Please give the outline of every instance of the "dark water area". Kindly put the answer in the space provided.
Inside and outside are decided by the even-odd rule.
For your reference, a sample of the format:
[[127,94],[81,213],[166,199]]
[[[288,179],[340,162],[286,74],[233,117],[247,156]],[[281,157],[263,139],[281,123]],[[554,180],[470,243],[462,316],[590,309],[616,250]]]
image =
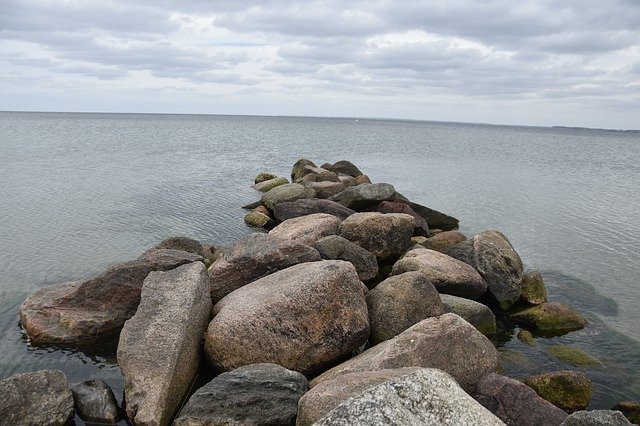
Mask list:
[[[507,235],[528,268],[542,270],[551,300],[566,302],[584,314],[590,322],[586,329],[559,337],[537,339],[537,347],[529,347],[515,338],[518,328],[508,324],[493,340],[502,351],[505,374],[516,377],[557,369],[582,369],[595,383],[591,408],[608,408],[620,400],[640,400],[640,254],[640,133],[568,128],[545,128],[387,120],[275,117],[122,114],[0,113],[0,379],[21,372],[50,368],[63,370],[71,382],[90,379],[105,379],[121,398],[122,379],[113,354],[31,347],[18,322],[18,306],[34,290],[42,286],[89,277],[118,262],[128,261],[168,236],[183,235],[216,245],[227,245],[252,231],[243,224],[243,206],[259,196],[250,186],[256,173],[269,170],[287,177],[294,162],[303,156],[319,163],[349,159],[377,182],[389,182],[408,198],[460,218],[461,231],[468,235],[487,229],[498,229]],[[601,367],[575,368],[552,357],[546,349],[560,343],[579,348],[602,361]]]

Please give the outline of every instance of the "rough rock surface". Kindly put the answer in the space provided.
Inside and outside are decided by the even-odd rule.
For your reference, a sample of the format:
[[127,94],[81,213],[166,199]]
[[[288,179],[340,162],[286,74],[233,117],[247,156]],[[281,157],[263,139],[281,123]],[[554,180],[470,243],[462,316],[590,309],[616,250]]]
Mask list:
[[334,260],[343,260],[352,263],[356,270],[361,281],[368,281],[376,277],[378,273],[378,266],[376,258],[372,253],[342,237],[335,235],[331,235],[318,240],[313,246],[318,250],[323,259]]
[[224,251],[221,257],[212,264],[208,271],[211,282],[211,295],[213,303],[215,303],[231,292],[255,280],[298,263],[322,260],[320,254],[313,248],[297,242],[261,233],[254,233],[240,240]]
[[272,228],[276,226],[275,222],[272,220],[270,216],[258,211],[253,211],[246,214],[244,218],[244,222],[249,226],[257,228],[268,229]]
[[469,323],[457,315],[449,313],[440,316],[425,319],[394,338],[374,346],[355,357],[323,373],[311,382],[311,387],[348,373],[407,367],[425,367],[438,368],[452,375],[465,390],[473,391],[480,380],[487,374],[497,369],[497,352],[492,343]]
[[375,212],[355,213],[343,221],[340,227],[339,235],[373,253],[379,262],[390,260],[397,258],[409,247],[414,225],[414,221],[411,216],[404,214],[383,214]]
[[539,395],[546,400],[569,413],[580,410],[585,410],[591,398],[592,388],[591,383],[587,376],[583,373],[575,371],[556,371],[528,377],[522,381],[534,390]]
[[285,202],[277,204],[274,210],[274,217],[280,222],[296,217],[317,213],[325,213],[333,215],[343,220],[356,212],[333,201],[314,198],[310,199],[302,199],[291,202]]
[[369,321],[371,330],[370,339],[372,345],[391,339],[415,324],[427,318],[442,315],[444,311],[444,306],[436,289],[424,273],[417,271],[413,271],[390,277],[380,283],[366,295],[369,317]]
[[401,194],[396,192],[388,201],[391,201],[404,203],[408,205],[418,214],[426,220],[429,225],[430,229],[438,229],[446,231],[458,228],[459,220],[453,217],[432,209],[416,203],[412,202]]
[[348,175],[340,174],[339,175],[339,180],[346,186],[344,187],[349,187],[358,185],[358,179]]
[[496,332],[496,319],[491,309],[484,304],[460,297],[450,295],[442,294],[441,299],[444,306],[445,312],[454,313],[460,316],[471,324],[484,334],[492,334]]
[[323,181],[317,182],[304,182],[303,185],[314,190],[317,198],[322,199],[326,199],[343,191],[346,187],[343,182]]
[[113,266],[100,275],[87,280],[44,287],[37,290],[24,301],[20,308],[20,319],[32,342],[40,345],[87,346],[102,343],[115,343],[125,321],[133,316],[140,300],[140,290],[144,280],[152,270],[169,270],[181,265],[203,259],[199,256],[179,250],[155,249],[148,252],[140,259]]
[[265,362],[274,363],[305,374],[314,374],[342,359],[367,341],[369,334],[367,310],[361,283],[352,264],[337,260],[322,261],[299,264],[277,272],[253,282],[231,293],[214,306],[215,316],[209,325],[206,335],[205,347],[210,364],[221,370],[228,371],[243,365]]
[[409,206],[407,204],[387,201],[383,201],[378,204],[368,209],[370,211],[376,211],[382,213],[401,213],[408,214],[414,217],[415,223],[414,235],[425,236],[429,236],[429,228],[426,220],[419,215]]
[[334,171],[332,172],[348,175],[353,177],[357,177],[363,175],[359,168],[350,162],[345,160],[342,160],[337,162],[330,166],[329,170]]
[[287,239],[311,246],[324,237],[337,234],[340,228],[341,220],[333,215],[322,213],[317,213],[286,220],[271,230],[269,235]]
[[629,421],[634,424],[640,424],[640,403],[632,401],[624,401],[615,405],[611,410],[616,410],[622,412]]
[[117,353],[117,361],[123,375],[127,416],[137,425],[163,425],[169,423],[189,389],[198,369],[202,337],[211,315],[211,301],[209,297],[209,285],[206,269],[202,263],[197,262],[179,267],[171,271],[150,273],[144,282],[140,304],[136,313],[125,325],[120,336]]
[[545,302],[540,305],[529,308],[513,314],[509,317],[514,321],[528,326],[533,328],[541,334],[563,334],[584,328],[587,323],[586,319],[567,305],[557,302]]
[[387,200],[392,197],[395,192],[394,186],[386,183],[378,183],[376,184],[366,184],[348,187],[343,191],[329,198],[329,199],[347,207],[356,210],[362,209],[377,203]]
[[446,231],[435,234],[431,237],[420,243],[425,248],[441,252],[445,251],[449,247],[453,246],[462,242],[466,240],[466,236],[458,231]]
[[277,175],[269,172],[260,172],[256,177],[254,180],[255,185],[256,184],[273,179],[278,177]]
[[289,180],[283,177],[275,177],[275,178],[257,183],[256,183],[253,188],[261,192],[267,192],[276,187],[290,183]]
[[218,425],[290,425],[295,422],[299,400],[308,388],[308,381],[302,374],[274,364],[254,364],[241,367],[230,372],[221,374],[199,389],[193,394],[174,422],[173,426]]
[[100,380],[90,380],[75,384],[71,389],[76,409],[81,419],[88,422],[109,423],[116,423],[120,417],[120,413],[117,401],[110,387],[104,382]]
[[272,211],[278,203],[294,201],[300,199],[315,198],[315,191],[298,183],[291,183],[278,186],[263,194],[261,198],[261,203]]
[[523,264],[518,254],[504,235],[497,231],[490,230],[481,232],[473,237],[445,250],[445,253],[474,267],[486,282],[488,286],[488,292],[496,301],[502,309],[507,310],[520,298],[523,275]]
[[561,426],[624,426],[633,424],[628,421],[628,420],[621,412],[609,410],[595,410],[591,411],[577,411],[567,417],[565,421],[561,423]]
[[305,175],[298,179],[298,182],[302,183],[309,182],[340,182],[339,177],[337,174],[331,171],[321,168],[309,166],[306,166],[305,169],[307,172]]
[[486,376],[479,384],[474,398],[508,425],[518,426],[527,424],[534,425],[557,425],[567,418],[567,413],[537,395],[535,391],[521,382],[507,377],[493,373]]
[[0,381],[0,422],[4,425],[40,425],[63,426],[74,417],[74,405],[72,393],[68,388],[68,383],[65,376],[61,371],[53,370],[43,370],[41,371],[17,374],[4,380]]
[[[194,254],[198,255],[203,256],[205,255],[202,243],[194,239],[188,237],[180,236],[176,236],[165,239],[161,242],[152,249],[169,249],[185,251]],[[143,255],[140,257],[144,257],[144,253]]]
[[467,394],[462,389],[447,373],[434,369],[425,369],[394,378],[374,386],[360,394],[342,403],[319,421],[315,425],[348,425],[353,424],[366,425],[371,424],[422,425],[504,425],[500,420]]
[[542,275],[537,271],[532,271],[524,274],[522,283],[522,287],[520,299],[523,302],[530,305],[538,305],[547,301],[547,294]]
[[420,271],[426,274],[439,292],[476,300],[487,291],[487,285],[478,272],[470,265],[439,252],[418,246],[407,252],[393,267],[391,274],[396,275],[411,271]]
[[300,159],[292,166],[291,178],[293,182],[301,178],[306,174],[311,173],[311,170],[307,169],[307,166],[316,167],[316,166],[312,161],[305,159]]

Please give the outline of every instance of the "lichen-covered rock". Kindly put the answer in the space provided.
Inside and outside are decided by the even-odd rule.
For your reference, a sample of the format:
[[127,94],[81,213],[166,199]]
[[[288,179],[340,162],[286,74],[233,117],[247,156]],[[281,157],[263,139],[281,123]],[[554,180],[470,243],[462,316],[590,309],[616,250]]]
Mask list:
[[40,425],[61,426],[65,425],[74,417],[74,405],[72,393],[68,388],[68,383],[65,376],[61,371],[53,370],[43,370],[35,372],[16,374],[0,382],[0,422],[4,425]]
[[319,262],[302,263],[274,273],[251,283],[233,292],[217,303],[214,309],[215,316],[207,329],[205,347],[209,361],[215,367],[225,372],[243,365],[266,362],[275,363],[304,374],[314,374],[342,359],[367,341],[369,334],[367,309],[361,282],[353,265],[347,262],[336,260],[324,260]]
[[266,172],[261,172],[255,177],[254,182],[256,184],[273,179],[278,177],[277,175],[272,173]]
[[629,421],[621,412],[609,410],[595,410],[591,411],[577,411],[570,415],[562,422],[560,426],[623,426],[632,425]]
[[584,373],[573,371],[556,371],[528,377],[522,381],[534,390],[540,396],[551,403],[569,413],[580,410],[586,409],[591,398],[592,388],[591,382]]
[[336,182],[330,181],[313,181],[311,182],[303,182],[303,185],[314,190],[317,198],[322,199],[326,199],[341,192],[346,188],[344,184],[340,181]]
[[457,229],[459,223],[458,219],[440,212],[416,203],[412,202],[401,194],[396,192],[388,201],[391,201],[404,203],[410,206],[413,210],[427,221],[431,230],[437,229],[446,231],[449,230]]
[[245,224],[257,228],[266,229],[270,229],[276,226],[275,221],[272,220],[270,216],[258,211],[251,211],[245,215],[244,220]]
[[333,215],[343,220],[356,212],[333,201],[321,199],[312,198],[310,199],[302,199],[291,202],[285,202],[277,204],[274,210],[274,217],[280,222],[296,217],[317,213],[324,213]]
[[231,292],[255,280],[277,271],[299,263],[321,260],[320,253],[313,248],[301,243],[261,233],[254,233],[243,238],[227,249],[223,253],[211,266],[208,271],[211,283],[211,295],[213,303],[215,303]]
[[444,231],[436,234],[419,243],[421,245],[425,248],[441,252],[445,251],[448,248],[455,245],[460,243],[466,240],[466,236],[458,231]]
[[173,423],[174,426],[219,425],[290,425],[295,423],[299,400],[308,388],[308,381],[302,374],[274,364],[251,364],[219,375],[194,393]]
[[390,277],[380,283],[366,295],[371,333],[370,342],[374,345],[392,338],[426,318],[442,315],[444,311],[444,306],[436,289],[424,273],[417,271],[413,271]]
[[523,302],[530,305],[538,305],[547,301],[547,294],[542,275],[537,271],[532,271],[524,274],[522,283],[522,287],[520,299]]
[[104,382],[100,380],[90,380],[75,384],[71,389],[76,409],[81,419],[87,422],[108,423],[116,423],[120,418],[120,412],[117,401],[110,387]]
[[291,178],[292,182],[294,182],[301,178],[305,175],[312,172],[312,171],[307,168],[307,166],[316,167],[316,166],[312,161],[305,159],[300,159],[292,166]]
[[276,187],[283,185],[290,184],[289,180],[283,177],[276,177],[269,180],[263,181],[254,185],[254,189],[255,189],[261,192],[267,192]]
[[286,220],[271,230],[269,235],[287,239],[311,246],[324,237],[337,234],[340,228],[341,220],[335,216],[324,213],[317,213]]
[[484,334],[492,334],[496,332],[496,320],[494,315],[490,308],[478,302],[460,297],[444,294],[440,295],[444,308],[445,312],[454,313],[460,316],[471,324]]
[[351,176],[355,178],[356,177],[363,175],[359,168],[349,161],[341,160],[331,165],[329,169],[334,172],[343,174]]
[[376,184],[366,184],[348,187],[343,191],[329,198],[329,199],[354,210],[359,210],[386,200],[392,197],[395,192],[394,186],[386,183],[378,183]]
[[546,302],[510,315],[511,319],[517,322],[533,328],[538,332],[542,334],[563,334],[584,328],[588,321],[581,315],[566,305],[558,302]]
[[294,201],[300,199],[315,198],[315,191],[298,183],[290,183],[286,184],[280,185],[263,194],[261,198],[261,203],[272,211],[278,203]]
[[624,401],[615,405],[611,410],[616,410],[622,412],[625,417],[633,424],[640,424],[640,403],[632,401]]
[[318,250],[323,259],[332,260],[343,260],[352,263],[356,269],[360,280],[365,281],[371,280],[377,276],[378,272],[378,266],[376,258],[372,253],[340,236],[334,235],[330,235],[319,240],[313,246]]
[[327,380],[331,380],[344,374],[357,372],[408,367],[425,367],[438,368],[450,374],[466,391],[473,391],[480,380],[487,374],[497,369],[497,352],[492,343],[469,323],[457,315],[449,313],[436,317],[428,318],[416,324],[394,338],[374,346],[353,358],[329,370],[312,380],[311,387]]
[[409,206],[407,204],[387,201],[383,201],[378,204],[366,210],[381,212],[379,213],[401,213],[408,214],[414,218],[415,222],[414,235],[427,236],[429,235],[429,228],[426,220],[419,215]]
[[572,365],[578,367],[582,367],[597,366],[601,364],[598,360],[592,357],[580,349],[562,345],[555,345],[548,348],[549,353],[555,357]]
[[518,340],[530,346],[535,347],[536,343],[535,339],[533,335],[530,331],[526,330],[520,330],[517,335]]
[[355,213],[343,221],[340,227],[339,235],[373,253],[379,262],[383,262],[397,258],[409,247],[411,237],[413,233],[414,223],[413,217],[405,214],[383,214],[375,212]]

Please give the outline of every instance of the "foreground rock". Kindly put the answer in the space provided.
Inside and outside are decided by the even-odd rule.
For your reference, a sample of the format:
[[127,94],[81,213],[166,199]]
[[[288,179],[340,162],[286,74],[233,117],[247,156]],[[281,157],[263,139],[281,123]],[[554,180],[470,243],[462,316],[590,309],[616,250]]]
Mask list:
[[214,307],[215,316],[207,330],[205,347],[210,364],[221,370],[228,371],[244,365],[265,362],[275,363],[304,374],[314,374],[347,356],[367,341],[369,334],[367,310],[361,283],[354,267],[349,262],[324,260],[296,265],[257,280],[229,294]]
[[632,401],[624,401],[615,405],[611,410],[616,410],[622,412],[625,417],[633,424],[640,424],[640,403]]
[[426,275],[421,272],[415,271],[387,278],[380,283],[366,295],[371,332],[370,336],[371,344],[374,345],[392,338],[406,330],[415,324],[427,318],[442,315],[444,311],[444,307],[437,291]]
[[392,185],[384,183],[378,183],[376,184],[365,184],[348,187],[343,191],[331,197],[330,200],[335,201],[342,205],[355,210],[359,210],[386,200],[390,199],[396,191]]
[[333,215],[343,220],[356,212],[333,201],[314,198],[309,199],[302,199],[291,202],[284,202],[276,205],[274,211],[274,216],[278,222],[282,222],[288,219],[318,213],[324,213]]
[[578,411],[570,415],[560,426],[621,426],[632,425],[621,412],[609,410],[594,410],[592,411]]
[[378,273],[378,266],[376,258],[372,253],[340,236],[334,235],[330,235],[319,240],[313,246],[318,250],[323,259],[332,260],[343,260],[349,262],[354,265],[361,281],[368,281],[376,277]]
[[391,274],[395,275],[410,271],[420,271],[427,275],[437,290],[441,293],[453,295],[472,299],[476,299],[483,295],[487,289],[487,284],[473,267],[463,262],[436,251],[422,248],[418,246],[418,248],[410,250],[394,265]]
[[262,204],[272,211],[278,203],[294,201],[300,199],[315,198],[315,191],[300,184],[296,183],[291,183],[289,184],[285,184],[275,187],[264,194],[261,199]]
[[374,386],[357,396],[345,401],[316,423],[317,425],[356,424],[403,424],[407,425],[430,424],[450,424],[503,425],[501,421],[463,391],[461,387],[446,373],[433,369],[423,369],[400,377],[394,378]]
[[497,231],[482,231],[473,237],[445,250],[445,253],[472,266],[477,270],[488,285],[488,292],[503,310],[507,310],[520,298],[523,275],[523,264],[518,254],[504,235]]
[[480,380],[487,374],[497,369],[497,351],[491,342],[470,324],[456,314],[445,314],[441,316],[425,319],[392,339],[376,345],[357,356],[323,373],[311,382],[311,388],[322,382],[336,378],[349,373],[408,367],[425,367],[438,368],[452,375],[465,390],[473,391]]
[[537,271],[532,271],[524,274],[522,283],[522,287],[520,300],[525,303],[531,305],[538,305],[547,301],[547,294],[542,275]]
[[71,389],[76,409],[80,417],[86,422],[109,423],[116,423],[120,418],[120,413],[117,401],[111,389],[105,382],[98,380],[91,380],[75,384]]
[[415,222],[414,235],[423,236],[429,236],[429,228],[426,220],[416,213],[408,204],[385,201],[383,201],[367,210],[383,213],[402,213],[407,214],[413,217]]
[[317,250],[304,244],[262,233],[254,233],[240,240],[224,251],[223,255],[211,265],[208,271],[211,283],[211,297],[214,304],[228,294],[237,289],[257,279],[274,272],[299,263],[317,261],[322,259]]
[[287,425],[295,422],[299,399],[308,390],[308,383],[303,375],[274,364],[253,364],[236,369],[218,376],[193,394],[174,422],[173,426],[216,425]]
[[534,390],[540,396],[551,403],[569,413],[580,410],[586,409],[591,398],[592,388],[591,383],[587,376],[581,372],[571,371],[558,371],[527,377],[522,381]]
[[541,334],[563,334],[584,328],[588,321],[581,315],[566,305],[558,302],[545,302],[543,304],[529,308],[511,315],[511,317],[514,321],[525,325],[531,327]]
[[146,252],[140,259],[111,267],[102,274],[88,280],[44,287],[37,290],[23,302],[20,308],[20,319],[32,342],[39,345],[86,346],[102,343],[106,344],[115,342],[125,321],[133,316],[140,300],[140,290],[144,280],[151,271],[172,269],[184,264],[202,260],[201,256],[177,250],[156,249]]
[[209,284],[205,267],[201,262],[179,267],[171,271],[150,273],[144,283],[140,304],[136,313],[125,325],[120,336],[117,353],[118,365],[123,373],[127,416],[138,425],[169,424],[196,375],[199,363],[201,340],[211,314],[211,301],[209,295]]
[[537,425],[558,425],[567,418],[567,413],[540,397],[528,386],[516,380],[493,373],[485,377],[478,386],[475,399],[499,418],[506,424],[516,426],[528,424]]
[[483,334],[492,334],[496,332],[496,318],[492,311],[486,306],[480,303],[467,299],[450,295],[442,294],[440,297],[444,306],[445,312],[454,313],[460,316],[471,324]]
[[375,212],[353,214],[343,221],[340,227],[339,235],[373,253],[379,262],[383,262],[397,258],[409,247],[414,225],[414,221],[411,216],[404,214],[383,214]]
[[74,405],[72,393],[68,388],[68,383],[65,376],[61,371],[53,370],[43,370],[36,372],[17,374],[7,379],[0,381],[0,423],[8,425],[49,425],[64,426],[74,417]]
[[400,202],[409,205],[412,209],[416,213],[426,220],[429,225],[430,229],[439,229],[445,231],[453,230],[458,228],[459,220],[453,217],[419,204],[412,202],[401,194],[396,192],[388,201]]
[[287,239],[311,246],[312,246],[320,239],[327,236],[337,234],[340,228],[341,220],[332,215],[324,213],[317,213],[286,220],[270,231],[270,235]]

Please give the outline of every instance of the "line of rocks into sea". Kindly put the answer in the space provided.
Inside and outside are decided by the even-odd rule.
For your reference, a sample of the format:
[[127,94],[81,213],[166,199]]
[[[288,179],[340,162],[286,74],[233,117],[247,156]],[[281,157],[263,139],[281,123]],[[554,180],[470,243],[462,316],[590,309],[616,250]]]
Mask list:
[[[65,348],[117,348],[117,361],[124,379],[124,406],[120,408],[108,384],[95,380],[70,385],[62,371],[48,370],[18,374],[0,382],[0,424],[68,424],[76,413],[86,422],[114,423],[123,419],[137,425],[295,424],[299,425],[366,424],[469,424],[622,425],[640,421],[640,405],[627,400],[608,410],[585,411],[591,396],[591,383],[583,372],[567,370],[543,373],[520,381],[499,374],[498,352],[487,336],[497,332],[496,315],[508,317],[522,327],[518,339],[533,345],[537,337],[563,334],[585,327],[585,318],[565,304],[548,301],[542,276],[535,271],[525,273],[521,258],[504,234],[490,229],[468,238],[457,230],[458,219],[406,199],[388,183],[374,183],[348,160],[319,166],[304,158],[294,164],[290,179],[263,172],[256,177],[254,188],[263,193],[259,201],[247,206],[246,224],[260,229],[228,247],[213,247],[185,237],[171,237],[132,261],[113,266],[92,279],[40,288],[20,306],[20,321],[32,344]],[[555,357],[587,363],[598,361],[573,348],[557,347]],[[219,375],[190,395],[198,370],[211,370]]]

